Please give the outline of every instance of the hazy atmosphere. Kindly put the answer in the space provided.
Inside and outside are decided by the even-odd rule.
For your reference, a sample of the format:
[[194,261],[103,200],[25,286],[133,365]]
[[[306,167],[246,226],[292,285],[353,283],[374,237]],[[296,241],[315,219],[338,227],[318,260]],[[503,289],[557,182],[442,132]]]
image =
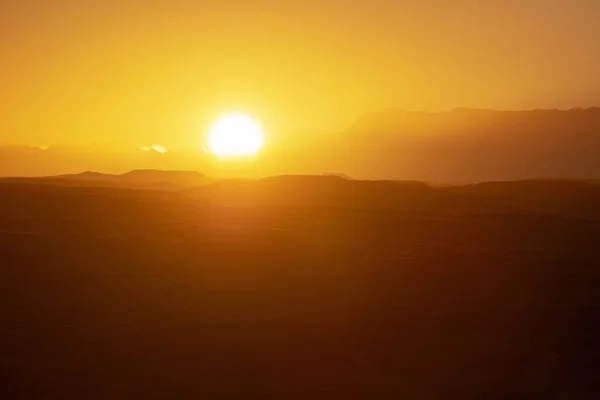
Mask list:
[[263,0],[201,1],[183,0],[161,1],[114,0],[96,1],[57,0],[4,1],[0,7],[0,51],[4,56],[0,71],[0,142],[35,146],[64,145],[103,145],[135,148],[157,144],[170,148],[199,149],[208,125],[222,113],[233,110],[248,113],[262,122],[273,152],[280,146],[300,147],[314,143],[320,136],[341,133],[367,113],[388,109],[444,111],[460,107],[509,110],[586,107],[600,104],[600,3],[594,0],[565,0],[349,1],[278,1]]

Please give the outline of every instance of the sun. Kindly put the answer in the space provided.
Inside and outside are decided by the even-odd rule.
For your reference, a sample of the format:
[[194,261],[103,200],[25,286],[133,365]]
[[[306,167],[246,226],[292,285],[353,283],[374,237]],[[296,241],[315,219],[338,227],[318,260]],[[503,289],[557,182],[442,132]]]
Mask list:
[[264,138],[262,126],[255,120],[244,114],[238,114],[237,113],[223,115],[214,123],[210,129],[208,137],[208,145],[211,152],[221,157],[242,157],[253,156],[259,151],[263,144]]

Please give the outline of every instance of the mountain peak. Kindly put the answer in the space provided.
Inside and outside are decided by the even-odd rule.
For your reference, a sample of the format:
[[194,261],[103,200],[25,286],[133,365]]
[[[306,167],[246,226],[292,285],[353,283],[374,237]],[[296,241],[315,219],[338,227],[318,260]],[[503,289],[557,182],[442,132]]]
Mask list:
[[118,184],[137,185],[146,185],[169,184],[181,186],[196,186],[206,184],[211,179],[197,171],[164,170],[146,169],[134,170],[120,175],[103,174],[98,172],[88,171],[78,174],[64,175],[58,177],[64,179],[70,179],[87,181],[106,182],[113,182]]

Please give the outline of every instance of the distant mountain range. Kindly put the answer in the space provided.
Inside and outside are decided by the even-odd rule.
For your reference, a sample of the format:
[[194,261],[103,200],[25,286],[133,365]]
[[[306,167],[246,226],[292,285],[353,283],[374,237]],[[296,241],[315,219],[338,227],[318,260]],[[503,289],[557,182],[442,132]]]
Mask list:
[[197,186],[205,184],[212,179],[196,171],[179,171],[157,170],[134,170],[120,175],[109,174],[105,174],[89,171],[83,173],[58,176],[55,178],[64,179],[72,179],[86,181],[115,182],[136,185],[152,185],[171,184],[179,186]]
[[[169,151],[163,154],[138,150],[127,152],[109,152],[105,149],[50,148],[46,150],[28,147],[0,147],[0,176],[31,176],[60,175],[84,170],[107,171],[125,171],[131,169],[186,170],[199,170],[213,176],[264,176],[294,174],[321,174],[333,171],[362,179],[412,180],[445,183],[469,183],[494,180],[536,179],[542,177],[600,179],[600,107],[585,109],[559,110],[507,111],[460,109],[439,113],[386,110],[366,115],[348,129],[340,133],[308,138],[301,135],[291,136],[279,147],[267,148],[252,166],[230,169],[217,167],[201,150],[185,152]],[[160,183],[164,177],[152,177],[149,182],[140,177],[90,177],[86,180],[131,183],[130,179],[148,184]],[[188,185],[197,183],[198,177],[180,176],[167,181]]]
[[588,109],[511,111],[459,108],[444,112],[426,112],[389,109],[367,114],[360,119],[346,133],[402,133],[407,134],[423,132],[435,133],[452,132],[459,130],[465,130],[469,131],[484,127],[484,132],[490,133],[494,132],[499,133],[505,128],[512,128],[508,131],[504,131],[505,135],[511,132],[528,132],[532,134],[537,132],[533,129],[545,128],[568,129],[576,131],[590,131],[597,132],[600,122],[600,107],[593,107]]
[[148,192],[149,197],[162,197],[168,194],[175,195],[189,202],[220,207],[300,207],[341,209],[390,210],[447,215],[497,215],[529,213],[533,212],[567,217],[600,219],[600,180],[560,180],[556,179],[495,182],[453,186],[433,186],[422,182],[404,181],[380,181],[354,180],[338,176],[322,175],[318,176],[302,175],[277,176],[260,179],[212,179],[193,171],[136,170],[120,175],[112,175],[89,172],[73,175],[39,178],[0,178],[0,184],[25,184],[38,187],[46,186],[65,187],[86,190],[138,189],[134,192]]
[[6,178],[1,181],[47,184],[53,184],[59,186],[107,187],[124,188],[154,189],[157,190],[176,190],[188,187],[194,187],[204,185],[212,181],[210,178],[196,171],[175,171],[153,170],[135,170],[119,175],[102,173],[87,171],[82,173],[34,178]]

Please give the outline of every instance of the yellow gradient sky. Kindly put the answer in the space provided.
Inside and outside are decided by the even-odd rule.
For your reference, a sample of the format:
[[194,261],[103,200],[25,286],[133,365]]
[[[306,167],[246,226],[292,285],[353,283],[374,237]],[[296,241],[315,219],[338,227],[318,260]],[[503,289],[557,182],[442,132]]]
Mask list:
[[266,1],[241,0],[219,1],[179,0],[160,1],[122,0],[95,1],[65,0],[6,1],[0,4],[0,142],[38,145],[110,143],[129,145],[200,146],[202,129],[221,113],[243,111],[260,118],[273,143],[314,133],[341,131],[364,113],[385,108],[440,110],[459,106],[509,109],[587,106],[600,102],[600,0],[426,0]]

